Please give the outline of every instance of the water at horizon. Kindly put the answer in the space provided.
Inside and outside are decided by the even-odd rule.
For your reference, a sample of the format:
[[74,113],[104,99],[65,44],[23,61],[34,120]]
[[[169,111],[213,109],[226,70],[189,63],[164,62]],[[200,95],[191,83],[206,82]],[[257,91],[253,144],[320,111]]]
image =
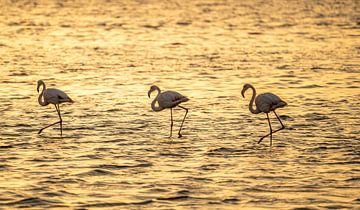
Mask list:
[[[213,0],[179,1],[106,1],[85,1],[29,1],[1,3],[0,12],[0,135],[0,208],[37,208],[188,209],[255,209],[262,208],[285,209],[360,208],[360,137],[360,76],[360,27],[359,4],[355,1],[274,1],[217,1]],[[277,110],[287,128],[273,135],[273,148],[269,150],[269,138],[257,145],[258,139],[269,131],[265,114],[252,115],[248,109],[251,92],[243,99],[240,93],[244,83],[253,83],[258,93],[269,92],[277,94],[288,103],[287,107]],[[181,138],[169,139],[170,111],[166,110],[156,113],[151,110],[147,92],[153,83],[163,90],[175,90],[191,99],[182,105],[190,109]],[[55,87],[65,91],[76,103],[61,105],[64,123],[63,139],[59,137],[57,125],[37,135],[39,128],[58,120],[54,106],[41,107],[37,102],[36,81],[43,79],[48,87]],[[174,109],[174,137],[185,112],[180,109]],[[273,128],[280,126],[271,113]]]

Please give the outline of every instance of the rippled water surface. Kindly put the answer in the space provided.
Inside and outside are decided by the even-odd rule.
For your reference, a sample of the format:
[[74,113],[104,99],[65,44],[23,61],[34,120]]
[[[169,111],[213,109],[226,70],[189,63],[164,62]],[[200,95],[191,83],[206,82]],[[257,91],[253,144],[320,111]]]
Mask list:
[[[179,0],[95,1],[2,1],[0,11],[0,208],[94,208],[133,209],[142,208],[165,209],[210,209],[271,208],[275,209],[360,208],[360,15],[359,1],[240,1],[208,0],[185,1]],[[244,83],[252,83],[259,92],[274,92],[287,102],[288,106],[277,111],[287,128],[273,135],[274,145],[270,151],[268,138],[258,145],[257,140],[269,131],[265,114],[253,115],[248,110],[250,91],[242,98],[240,93]],[[181,138],[168,139],[170,114],[169,109],[156,113],[151,110],[147,91],[153,83],[165,90],[176,90],[191,99],[183,105],[190,110]],[[40,128],[58,120],[53,106],[41,107],[37,102],[36,81],[42,78],[48,86],[64,90],[77,103],[61,105],[64,123],[64,136],[60,139],[58,125],[46,130],[40,135],[36,134]],[[175,108],[175,133],[185,112]],[[273,128],[280,127],[271,113]]]

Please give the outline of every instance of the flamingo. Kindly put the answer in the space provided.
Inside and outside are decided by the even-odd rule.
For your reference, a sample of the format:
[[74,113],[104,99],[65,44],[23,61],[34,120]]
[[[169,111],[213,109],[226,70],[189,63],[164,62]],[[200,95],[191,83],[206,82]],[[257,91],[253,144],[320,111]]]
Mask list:
[[[245,98],[244,94],[249,88],[252,89],[252,97],[249,104],[249,108],[250,112],[254,114],[258,114],[262,112],[266,114],[270,130],[270,133],[260,138],[259,142],[258,140],[258,145],[265,137],[270,136],[270,148],[272,145],[272,134],[281,130],[285,128],[285,127],[275,111],[277,108],[281,108],[286,106],[288,104],[276,95],[271,93],[264,93],[257,96],[256,95],[256,91],[254,87],[250,84],[245,84],[241,92],[242,96]],[[273,111],[274,113],[281,125],[281,128],[274,131],[272,129],[269,117],[269,112]],[[255,102],[256,108],[254,111],[253,107],[253,103],[255,99]]]
[[42,86],[43,87],[41,92],[38,97],[38,101],[41,106],[46,106],[49,104],[54,104],[60,120],[59,121],[44,127],[39,130],[38,134],[40,134],[43,130],[56,124],[60,123],[60,133],[62,137],[62,121],[59,104],[67,102],[72,103],[74,102],[66,93],[61,90],[53,88],[51,88],[47,89],[45,83],[41,80],[40,79],[37,83],[37,92],[39,93],[40,86]]
[[[179,105],[180,103],[187,102],[189,99],[186,97],[177,92],[173,91],[169,91],[161,92],[160,88],[153,84],[148,92],[148,97],[150,98],[151,93],[156,90],[157,90],[158,93],[154,100],[152,101],[151,106],[152,110],[156,112],[158,112],[168,108],[170,109],[171,118],[170,129],[170,134],[169,138],[173,137],[172,136],[173,121],[172,110],[176,106],[181,108],[185,110],[186,111],[179,130],[178,134],[178,138],[182,138],[181,131],[182,127],[188,112],[188,109],[184,107]],[[158,105],[157,107],[156,105],[156,101]]]

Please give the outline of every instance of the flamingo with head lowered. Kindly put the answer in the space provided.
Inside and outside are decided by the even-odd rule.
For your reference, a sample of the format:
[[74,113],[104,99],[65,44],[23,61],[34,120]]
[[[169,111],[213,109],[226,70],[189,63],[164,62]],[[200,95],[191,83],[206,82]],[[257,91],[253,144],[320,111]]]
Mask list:
[[[169,138],[171,138],[172,134],[173,122],[172,109],[177,106],[185,110],[186,111],[179,130],[178,135],[179,138],[182,137],[181,132],[181,130],[187,114],[188,113],[188,109],[184,107],[179,105],[180,103],[187,102],[189,99],[186,97],[177,92],[173,91],[169,91],[161,92],[160,88],[153,84],[148,92],[148,96],[150,99],[150,96],[153,91],[157,91],[158,93],[154,100],[152,101],[151,106],[152,110],[156,112],[158,112],[168,108],[170,109],[171,117],[170,132],[170,134]],[[156,105],[157,102],[157,107]]]
[[[256,95],[256,91],[254,87],[250,84],[245,84],[241,92],[242,96],[245,98],[244,94],[249,88],[252,89],[252,97],[249,104],[249,108],[250,112],[254,114],[258,114],[262,112],[266,114],[268,122],[270,129],[270,133],[260,138],[261,139],[257,142],[260,143],[265,137],[270,136],[270,148],[272,145],[272,134],[281,130],[285,128],[285,127],[275,111],[278,108],[286,107],[287,103],[281,99],[277,95],[270,93],[264,93],[257,96]],[[272,111],[274,113],[281,125],[281,128],[274,131],[272,129],[268,113]],[[256,109],[253,108],[253,103],[255,99],[255,101]]]
[[52,88],[47,89],[45,83],[41,80],[40,79],[37,83],[37,93],[42,85],[42,90],[38,97],[38,101],[41,106],[45,106],[49,104],[54,104],[60,120],[57,122],[51,124],[40,129],[38,133],[39,134],[45,129],[54,125],[60,123],[60,133],[62,137],[62,120],[60,111],[60,107],[59,105],[66,102],[73,103],[74,101],[64,92],[58,89]]

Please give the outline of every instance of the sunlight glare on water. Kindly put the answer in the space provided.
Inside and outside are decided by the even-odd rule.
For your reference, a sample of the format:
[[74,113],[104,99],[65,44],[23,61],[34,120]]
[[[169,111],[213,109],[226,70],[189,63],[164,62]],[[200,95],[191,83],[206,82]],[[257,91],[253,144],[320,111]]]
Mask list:
[[[277,209],[360,208],[359,168],[360,160],[359,126],[360,106],[359,74],[360,30],[359,4],[354,1],[323,0],[319,1],[226,1],[222,0],[168,1],[52,1],[2,1],[0,9],[0,126],[0,208],[100,208],[207,209],[272,208]],[[242,98],[241,91],[245,82],[254,85],[258,93],[273,92],[287,102],[288,106],[277,111],[287,128],[273,135],[273,148],[269,149],[269,137],[257,145],[259,138],[269,132],[265,114],[254,115],[248,111],[251,90]],[[175,90],[191,99],[182,105],[190,109],[184,125],[183,138],[169,138],[170,111],[153,112],[150,105],[155,95],[150,100],[146,93],[154,83],[164,90]],[[62,104],[61,109],[64,122],[63,138],[60,138],[58,125],[45,130],[41,135],[36,134],[39,129],[58,120],[54,105],[41,107],[37,101],[36,81],[43,79],[47,86],[63,90],[74,100],[75,104]],[[174,137],[184,115],[184,109],[174,109]],[[274,129],[280,126],[274,115],[270,114]]]

